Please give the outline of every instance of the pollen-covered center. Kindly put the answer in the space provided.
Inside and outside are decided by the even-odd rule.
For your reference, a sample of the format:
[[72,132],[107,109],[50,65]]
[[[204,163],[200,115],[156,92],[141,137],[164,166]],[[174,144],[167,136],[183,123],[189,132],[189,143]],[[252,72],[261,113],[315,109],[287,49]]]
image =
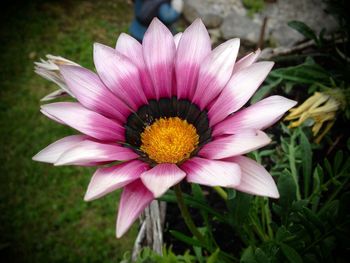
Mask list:
[[148,157],[158,163],[178,163],[189,158],[191,154],[196,148],[199,142],[199,137],[197,133],[196,128],[185,120],[183,120],[178,117],[171,117],[169,118],[161,118],[157,120],[151,125],[145,128],[141,135],[141,141],[142,143],[140,149],[148,155]]

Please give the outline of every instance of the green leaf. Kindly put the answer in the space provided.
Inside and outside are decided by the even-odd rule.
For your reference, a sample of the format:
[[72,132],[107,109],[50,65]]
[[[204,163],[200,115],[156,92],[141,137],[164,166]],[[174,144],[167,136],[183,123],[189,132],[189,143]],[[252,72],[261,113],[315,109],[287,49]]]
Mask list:
[[281,78],[285,81],[290,81],[294,82],[298,84],[309,84],[311,85],[317,83],[321,83],[324,85],[331,85],[330,78],[332,75],[319,65],[314,63],[313,61],[305,61],[304,63],[299,65],[290,67],[282,68],[271,71],[269,76],[276,78]]
[[288,26],[289,26],[297,31],[302,34],[305,38],[314,40],[317,45],[319,44],[319,41],[314,31],[308,26],[304,23],[300,21],[290,21],[289,23],[288,21]]
[[218,257],[220,253],[220,249],[218,248],[217,248],[214,253],[213,253],[208,257],[207,262],[208,263],[214,263],[218,262]]
[[300,130],[300,138],[302,153],[302,166],[303,170],[304,188],[304,192],[306,198],[309,194],[310,184],[312,173],[312,154],[311,145],[308,139],[302,130]]
[[235,226],[239,226],[246,222],[248,215],[252,198],[252,196],[251,195],[240,192],[236,192],[236,196],[232,201],[232,199],[227,201],[227,205],[229,210],[229,216],[231,223],[235,225]]
[[334,170],[336,174],[337,174],[341,172],[340,169],[343,161],[343,157],[344,155],[342,151],[340,150],[341,151],[337,151],[337,152],[334,159]]
[[255,256],[257,260],[258,263],[269,263],[270,261],[266,254],[261,248],[257,248],[255,252]]
[[284,170],[282,174],[279,176],[277,185],[280,194],[280,198],[278,204],[281,209],[280,211],[282,219],[284,222],[286,220],[293,203],[296,199],[296,186],[294,181],[289,171],[285,170]]
[[[205,203],[199,201],[187,194],[183,194],[184,200],[186,204],[190,206],[201,210],[202,209],[216,217],[219,220],[223,222],[228,222],[227,218],[221,213],[219,213],[211,208]],[[177,203],[177,201],[174,192],[171,190],[169,190],[169,191],[158,199],[159,200],[167,202]]]
[[281,246],[282,251],[283,253],[290,263],[303,263],[303,261],[301,257],[297,251],[293,248],[289,246],[286,244],[282,243]]
[[194,246],[200,247],[204,247],[202,243],[201,242],[186,235],[182,233],[175,230],[169,230],[170,234],[176,238],[177,239],[189,245]]
[[257,260],[256,262],[254,251],[252,247],[250,245],[249,247],[245,249],[241,257],[241,258],[240,262],[243,263],[257,263]]
[[251,99],[250,102],[252,104],[253,104],[259,101],[265,97],[268,94],[275,88],[277,88],[280,83],[282,82],[282,78],[278,78],[272,82],[268,84],[263,86],[260,88],[258,90]]

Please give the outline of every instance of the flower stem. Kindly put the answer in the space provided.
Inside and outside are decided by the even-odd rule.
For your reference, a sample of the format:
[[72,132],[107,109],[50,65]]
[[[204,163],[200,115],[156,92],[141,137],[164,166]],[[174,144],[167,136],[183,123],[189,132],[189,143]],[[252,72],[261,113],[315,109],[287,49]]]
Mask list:
[[219,186],[214,186],[213,188],[218,194],[218,195],[226,201],[228,200],[228,195],[224,189],[223,189]]
[[193,221],[186,205],[184,201],[180,184],[178,184],[174,186],[175,193],[180,211],[181,211],[181,214],[189,230],[190,230],[194,237],[196,237],[198,241],[199,241],[203,244],[206,245],[206,243],[205,239],[201,233],[198,230],[195,225]]

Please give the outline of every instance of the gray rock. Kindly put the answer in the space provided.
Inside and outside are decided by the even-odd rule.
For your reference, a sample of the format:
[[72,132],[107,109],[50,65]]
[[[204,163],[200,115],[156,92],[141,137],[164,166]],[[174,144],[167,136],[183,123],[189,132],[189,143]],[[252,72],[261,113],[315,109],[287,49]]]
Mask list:
[[242,39],[242,40],[254,43],[257,43],[259,37],[261,25],[260,26],[260,21],[257,22],[245,15],[242,15],[234,11],[225,18],[220,28],[222,33],[222,37],[225,39],[229,39],[237,37]]
[[262,13],[257,15],[261,20],[266,15],[268,19],[265,37],[280,46],[291,46],[305,38],[302,35],[288,26],[287,23],[292,20],[302,21],[318,33],[324,28],[329,33],[335,30],[337,26],[337,22],[335,18],[324,11],[326,6],[323,0],[295,0],[291,1],[285,0],[279,0],[274,4],[267,4]]
[[323,0],[278,0],[274,3],[265,3],[265,8],[261,12],[256,14],[252,17],[247,17],[247,11],[242,4],[242,0],[185,0],[184,17],[190,22],[200,16],[208,28],[215,28],[220,27],[221,33],[224,39],[229,39],[234,37],[238,37],[248,42],[257,43],[264,17],[268,17],[265,33],[265,40],[270,40],[270,42],[277,46],[290,46],[302,40],[303,36],[288,26],[287,23],[292,20],[298,20],[304,22],[317,32],[320,32],[324,27],[328,33],[334,31],[337,26],[335,18],[324,12],[325,4]]
[[194,21],[198,17],[202,19],[207,28],[216,28],[220,26],[224,18],[231,13],[232,10],[236,10],[241,9],[244,13],[244,9],[242,5],[241,0],[185,0],[184,3],[184,8],[183,13],[186,20],[190,22]]

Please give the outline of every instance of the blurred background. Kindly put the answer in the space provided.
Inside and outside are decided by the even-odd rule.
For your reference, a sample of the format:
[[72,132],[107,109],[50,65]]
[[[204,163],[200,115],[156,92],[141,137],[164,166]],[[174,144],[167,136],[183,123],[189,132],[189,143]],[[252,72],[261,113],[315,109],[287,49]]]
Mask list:
[[[0,205],[0,258],[7,262],[119,262],[126,251],[131,251],[137,232],[136,226],[120,240],[115,239],[115,224],[119,193],[115,192],[91,203],[84,202],[83,198],[87,186],[94,169],[77,167],[57,167],[32,161],[32,156],[50,143],[71,133],[71,129],[50,121],[39,112],[40,98],[57,89],[56,85],[37,76],[33,71],[34,63],[47,54],[60,55],[93,70],[92,50],[94,42],[99,42],[113,47],[120,32],[127,32],[134,16],[133,1],[119,0],[43,0],[21,1],[14,0],[1,2],[0,45],[1,66],[0,71],[0,160],[1,164]],[[324,1],[314,0],[216,0],[185,0],[182,17],[173,26],[175,30],[181,31],[197,17],[201,17],[208,28],[214,45],[233,37],[242,38],[241,54],[260,48],[269,47],[263,55],[268,59],[273,52],[290,51],[290,47],[297,45],[306,37],[286,25],[291,20],[302,21],[310,26],[318,35],[323,29],[325,33],[332,33],[338,26],[336,19],[331,15],[324,12]]]

